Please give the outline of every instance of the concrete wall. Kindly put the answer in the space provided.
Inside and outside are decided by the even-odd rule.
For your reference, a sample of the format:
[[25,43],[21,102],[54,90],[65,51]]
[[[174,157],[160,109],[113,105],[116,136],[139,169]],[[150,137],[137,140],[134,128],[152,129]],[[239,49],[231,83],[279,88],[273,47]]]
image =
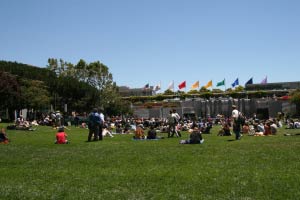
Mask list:
[[226,116],[230,116],[232,111],[232,105],[236,105],[240,111],[249,117],[252,117],[254,113],[259,114],[263,117],[277,117],[278,112],[291,113],[294,109],[295,106],[291,104],[287,101],[278,101],[272,98],[252,99],[241,99],[223,98],[218,99],[190,99],[180,102],[180,107],[171,107],[173,108],[165,107],[159,107],[147,108],[133,107],[134,111],[134,115],[138,117],[149,118],[166,118],[168,115],[170,110],[175,109],[182,116],[185,114],[189,114],[194,115],[198,117],[214,117],[219,114]]

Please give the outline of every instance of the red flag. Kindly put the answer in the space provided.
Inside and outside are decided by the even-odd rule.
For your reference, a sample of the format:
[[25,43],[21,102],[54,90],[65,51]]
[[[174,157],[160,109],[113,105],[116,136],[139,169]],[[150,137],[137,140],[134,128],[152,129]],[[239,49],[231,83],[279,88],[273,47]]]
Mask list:
[[183,82],[178,85],[179,89],[185,88],[186,86],[186,81]]

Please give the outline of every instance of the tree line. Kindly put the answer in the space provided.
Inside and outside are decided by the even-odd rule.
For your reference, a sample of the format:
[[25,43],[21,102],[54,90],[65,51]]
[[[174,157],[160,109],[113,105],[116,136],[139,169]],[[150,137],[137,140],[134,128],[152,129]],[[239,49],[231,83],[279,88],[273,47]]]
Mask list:
[[77,64],[72,64],[61,59],[49,58],[47,67],[43,68],[15,62],[5,61],[0,61],[0,110],[8,110],[10,114],[10,118],[13,118],[12,114],[14,110],[19,110],[25,108],[43,112],[49,111],[51,107],[56,110],[64,110],[66,104],[68,111],[87,112],[96,107],[101,107],[106,110],[107,114],[112,115],[117,115],[130,113],[129,103],[121,99],[118,93],[118,88],[113,80],[113,77],[107,66],[98,61],[90,63],[88,63],[81,59]]

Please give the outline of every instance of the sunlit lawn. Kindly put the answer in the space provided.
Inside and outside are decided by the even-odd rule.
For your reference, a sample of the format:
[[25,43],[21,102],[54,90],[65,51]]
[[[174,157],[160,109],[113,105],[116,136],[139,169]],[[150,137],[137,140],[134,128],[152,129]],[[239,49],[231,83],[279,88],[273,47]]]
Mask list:
[[49,127],[40,127],[34,132],[18,131],[8,131],[8,135],[12,142],[7,145],[0,145],[0,172],[0,199],[7,199],[214,199],[242,199],[246,200],[267,199],[299,199],[300,193],[300,136],[283,136],[284,133],[300,133],[300,130],[291,130],[281,129],[277,136],[261,137],[245,136],[239,141],[234,141],[234,136],[226,137],[216,136],[219,127],[213,128],[212,134],[204,135],[205,143],[200,145],[180,145],[178,140],[187,138],[187,133],[183,133],[183,138],[169,138],[153,141],[132,141],[132,135],[117,135],[113,138],[106,137],[103,141],[87,143],[87,130],[73,127],[67,131],[71,143],[67,145],[54,145],[55,131]]

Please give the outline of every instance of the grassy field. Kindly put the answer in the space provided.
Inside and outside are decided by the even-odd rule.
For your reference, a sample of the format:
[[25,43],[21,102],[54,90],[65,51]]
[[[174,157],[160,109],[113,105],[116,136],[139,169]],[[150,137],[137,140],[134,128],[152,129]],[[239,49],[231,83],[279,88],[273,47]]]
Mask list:
[[[71,127],[71,130],[67,130],[71,144],[65,145],[54,145],[55,131],[48,127],[39,127],[36,131],[31,132],[21,131],[7,131],[11,143],[7,145],[0,145],[0,172],[0,199],[7,199],[203,199],[207,200],[212,199],[236,199],[249,200],[266,199],[279,200],[300,198],[300,136],[283,136],[284,133],[298,133],[300,130],[289,130],[281,129],[277,136],[261,137],[245,136],[239,141],[234,141],[234,136],[226,137],[215,136],[219,127],[213,127],[212,134],[203,135],[205,140],[204,144],[198,145],[179,145],[179,138],[168,138],[155,141],[132,141],[132,135],[118,135],[113,138],[104,138],[104,141],[86,143],[88,130]],[[187,139],[187,133],[183,133],[183,139]]]

